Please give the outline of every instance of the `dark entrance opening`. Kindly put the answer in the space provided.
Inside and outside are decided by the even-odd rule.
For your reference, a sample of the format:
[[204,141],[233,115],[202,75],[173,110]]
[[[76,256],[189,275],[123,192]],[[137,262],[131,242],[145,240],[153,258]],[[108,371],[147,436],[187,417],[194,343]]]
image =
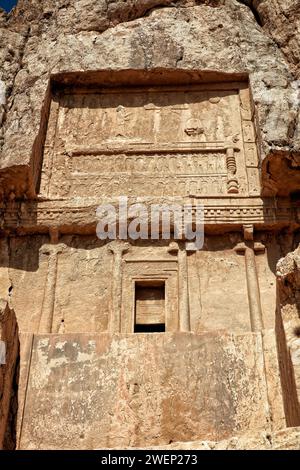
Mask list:
[[165,282],[161,281],[144,281],[135,283],[135,321],[134,332],[139,333],[146,333],[165,332]]

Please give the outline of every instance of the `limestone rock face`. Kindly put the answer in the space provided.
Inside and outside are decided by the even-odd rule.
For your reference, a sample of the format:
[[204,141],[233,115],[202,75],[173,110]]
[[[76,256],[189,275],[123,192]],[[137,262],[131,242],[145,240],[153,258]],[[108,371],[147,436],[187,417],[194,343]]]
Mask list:
[[20,68],[20,64],[22,52],[22,48],[24,44],[25,40],[23,36],[15,32],[9,30],[6,26],[6,16],[3,14],[0,18],[0,39],[2,47],[0,49],[0,124],[0,152],[4,142],[4,129],[7,110],[7,98],[12,93],[15,75],[16,75]]
[[286,354],[288,369],[282,375],[286,392],[286,408],[290,417],[291,424],[295,416],[300,416],[299,397],[300,399],[300,327],[299,308],[300,256],[299,246],[294,252],[290,253],[284,258],[279,261],[277,267],[278,291],[278,328],[280,341],[279,342],[279,347],[282,351],[282,355]]
[[[114,2],[98,1],[41,2],[22,0],[6,21],[7,29],[13,40],[24,41],[24,47],[17,43],[13,49],[22,50],[22,67],[18,67],[18,59],[14,61],[11,74],[15,78],[14,87],[8,103],[9,111],[5,118],[4,131],[5,137],[1,160],[2,173],[17,194],[35,194],[38,143],[38,137],[41,115],[46,112],[46,94],[49,76],[58,73],[84,70],[89,71],[107,68],[112,70],[129,69],[151,70],[157,68],[193,70],[212,70],[230,73],[244,73],[249,74],[257,115],[261,144],[262,159],[273,156],[271,171],[265,162],[263,169],[266,192],[287,192],[285,181],[278,180],[272,169],[284,166],[286,177],[290,178],[289,191],[299,183],[296,175],[289,168],[288,159],[295,167],[300,146],[300,138],[298,121],[299,105],[299,88],[283,50],[272,40],[267,31],[259,25],[249,7],[234,0],[222,1],[177,2],[163,1]],[[259,6],[265,16],[275,9]],[[9,44],[4,43],[5,55],[9,54]],[[4,76],[2,80],[9,88],[9,80]]]
[[0,305],[0,338],[4,345],[5,353],[5,363],[0,364],[0,449],[13,450],[15,445],[15,426],[17,410],[17,398],[16,394],[17,390],[18,358],[19,349],[18,330],[15,314],[9,307],[5,301],[1,298]]
[[205,0],[201,1],[191,0],[130,0],[125,2],[122,0],[101,0],[94,2],[91,0],[80,0],[76,2],[71,0],[51,2],[51,0],[40,2],[37,0],[20,0],[14,12],[11,16],[11,22],[18,30],[29,25],[34,30],[34,34],[38,35],[46,32],[47,35],[52,34],[55,38],[57,35],[57,27],[62,32],[75,34],[81,31],[94,31],[100,33],[111,27],[115,26],[119,23],[130,21],[144,16],[156,8],[173,7],[181,7],[194,6],[198,4],[204,4],[216,6],[225,2],[217,0]]
[[[143,334],[134,336],[78,335],[41,336],[34,341],[30,379],[28,387],[20,447],[24,449],[70,448],[81,447],[91,449],[107,447],[114,448],[146,446],[158,444],[166,445],[170,442],[195,440],[198,436],[207,439],[220,439],[235,434],[237,430],[260,429],[269,428],[266,384],[263,378],[261,355],[262,341],[259,335],[228,336],[223,334],[205,334],[197,336],[190,334],[167,334]],[[44,415],[48,415],[47,437],[44,433]],[[60,390],[70,389],[62,400]],[[61,426],[57,427],[57,412],[60,416]],[[105,363],[110,364],[109,368],[102,368]],[[234,383],[235,393],[231,392]],[[218,366],[220,356],[222,360]]]
[[300,441],[300,433],[299,428],[289,428],[291,429],[281,431],[274,433],[241,434],[230,439],[217,442],[209,441],[180,442],[161,447],[151,447],[151,449],[182,450],[202,450],[200,451],[209,450],[290,450],[299,449]]
[[254,7],[258,14],[264,28],[270,35],[286,56],[291,67],[292,72],[299,78],[300,48],[299,28],[300,22],[300,8],[298,0],[270,0],[252,0],[253,9]]
[[300,282],[300,251],[299,246],[294,252],[290,253],[284,258],[279,261],[277,267],[277,276],[280,283],[285,289],[285,297],[281,300],[294,299],[294,302],[297,302],[297,287]]
[[[21,0],[9,15],[0,11],[0,298],[0,337],[7,345],[7,365],[0,365],[0,447],[26,449],[73,449],[158,447],[202,449],[299,448],[300,404],[299,314],[300,224],[299,202],[300,164],[299,0]],[[128,228],[116,220],[107,239],[99,229],[103,203],[110,204],[110,218],[119,216],[121,195],[127,200],[125,223],[144,229],[149,238],[128,237]],[[153,213],[145,223],[135,221],[131,204],[142,204],[144,213],[157,204],[165,216],[173,203],[168,232],[161,221],[152,231]],[[188,233],[177,237],[182,228],[199,228],[196,218],[201,205],[205,231],[198,229],[201,248],[192,243]],[[182,219],[183,214],[190,217],[189,223]]]

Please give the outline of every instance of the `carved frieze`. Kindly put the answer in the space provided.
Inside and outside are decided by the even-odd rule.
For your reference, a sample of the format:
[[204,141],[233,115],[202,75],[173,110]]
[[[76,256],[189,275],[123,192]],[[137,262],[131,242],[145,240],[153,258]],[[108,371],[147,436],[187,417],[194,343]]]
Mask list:
[[[79,232],[81,228],[85,233],[89,226],[94,234],[97,221],[96,208],[102,202],[101,198],[94,203],[67,201],[51,201],[35,203],[30,202],[24,203],[13,202],[6,206],[0,206],[1,225],[0,229],[9,232],[19,231],[28,233],[56,228],[63,232],[69,227],[73,227]],[[279,199],[275,202],[273,199],[251,198],[240,197],[230,201],[222,199],[212,200],[208,198],[200,200],[204,205],[204,220],[206,226],[220,224],[232,224],[236,225],[245,224],[265,225],[275,227],[289,226],[299,227],[299,208],[290,204],[289,199]],[[195,197],[189,199],[194,209],[198,201]],[[158,202],[172,203],[171,199],[158,199]],[[118,201],[112,202],[118,208]],[[145,200],[146,205],[152,200]]]
[[240,195],[260,195],[260,188],[257,151],[249,92],[246,83],[219,83],[177,88],[77,90],[58,92],[52,102],[45,145],[40,194],[44,197],[57,198],[130,195],[134,196],[189,196],[236,197]]

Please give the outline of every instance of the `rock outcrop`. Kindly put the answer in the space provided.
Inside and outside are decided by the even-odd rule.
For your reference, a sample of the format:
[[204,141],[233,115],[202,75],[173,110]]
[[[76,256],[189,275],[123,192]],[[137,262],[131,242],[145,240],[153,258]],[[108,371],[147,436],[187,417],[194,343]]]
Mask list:
[[15,448],[16,442],[16,435],[17,401],[18,367],[19,363],[19,346],[18,329],[16,319],[14,312],[2,298],[0,301],[0,338],[6,354],[4,360],[0,365],[0,449],[11,450]]
[[[0,10],[0,298],[0,330],[7,349],[6,365],[0,365],[0,447],[20,449],[126,447],[213,449],[299,448],[300,404],[299,316],[300,222],[300,137],[299,0],[20,0],[9,15]],[[164,216],[173,203],[178,204],[169,220],[169,234],[161,222],[152,230],[153,214],[143,222],[153,204],[163,208]],[[126,217],[109,224],[111,237],[99,229],[104,202],[112,220],[119,215],[121,196],[126,199]],[[198,207],[203,207],[205,230],[198,233],[202,249],[192,244],[188,234],[176,237],[182,228],[198,228]],[[143,204],[143,220],[136,222],[131,204]],[[18,328],[20,332],[20,385],[18,381]],[[190,216],[189,224],[175,218],[179,215]]]
[[274,40],[278,46],[285,55],[295,76],[299,79],[300,68],[299,70],[300,56],[300,41],[299,34],[300,10],[298,0],[276,0],[272,1],[264,0],[252,0],[250,4],[258,16],[264,29]]
[[282,373],[283,387],[286,397],[285,402],[289,423],[298,422],[300,417],[300,351],[300,300],[299,296],[300,288],[300,248],[298,247],[294,252],[290,253],[284,258],[279,261],[277,267],[278,291],[277,324],[279,342],[278,343],[281,356],[286,358],[286,362],[282,361]]
[[[263,182],[267,194],[281,193],[285,194],[297,189],[299,184],[297,170],[300,144],[299,121],[299,85],[291,59],[294,41],[292,39],[288,50],[270,35],[280,31],[290,37],[281,23],[287,10],[281,5],[280,15],[273,16],[279,7],[279,2],[259,2],[257,9],[267,26],[260,26],[250,8],[234,0],[222,1],[175,2],[154,0],[125,2],[93,1],[60,2],[20,0],[14,12],[2,21],[5,26],[3,48],[4,70],[9,69],[1,78],[7,93],[7,107],[10,111],[2,117],[4,138],[1,162],[1,177],[8,181],[6,186],[18,197],[26,193],[28,198],[35,195],[41,156],[41,143],[38,138],[41,119],[47,111],[47,91],[49,77],[62,72],[133,69],[150,70],[157,68],[210,71],[249,74],[253,97],[259,122],[261,156],[263,161]],[[286,19],[290,29],[297,30],[295,10],[296,5],[288,10],[291,20]]]

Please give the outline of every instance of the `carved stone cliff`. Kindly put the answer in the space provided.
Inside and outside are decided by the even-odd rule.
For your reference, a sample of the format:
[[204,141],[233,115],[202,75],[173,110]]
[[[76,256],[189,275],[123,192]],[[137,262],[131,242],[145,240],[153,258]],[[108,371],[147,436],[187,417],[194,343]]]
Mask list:
[[[235,0],[223,1],[167,1],[98,2],[47,2],[21,0],[12,14],[2,18],[2,31],[4,48],[1,59],[3,63],[2,90],[7,102],[4,108],[9,110],[4,119],[4,137],[1,162],[2,174],[17,195],[22,194],[35,195],[38,176],[40,145],[38,134],[41,117],[41,100],[43,104],[42,113],[46,111],[47,90],[49,76],[63,72],[80,71],[132,69],[148,70],[159,68],[207,71],[211,70],[230,73],[249,73],[253,96],[260,125],[262,158],[266,160],[263,169],[265,191],[269,193],[286,193],[298,188],[297,160],[299,153],[299,85],[292,61],[293,53],[297,54],[297,36],[281,46],[279,37],[287,30],[281,26],[283,22],[295,31],[298,18],[296,6],[284,7],[282,2],[258,2],[257,10],[265,26],[260,25],[250,8]],[[289,14],[292,21],[284,20]]]
[[[0,13],[0,297],[4,299],[2,318],[10,318],[2,340],[8,343],[7,366],[0,366],[0,445],[22,449],[158,447],[183,448],[299,448],[299,263],[300,222],[299,203],[300,128],[299,39],[300,3],[296,0],[54,0],[21,0],[10,14]],[[186,204],[194,220],[199,203],[204,207],[204,244],[202,250],[187,250],[186,239],[177,240],[175,218],[170,223],[170,238],[100,240],[96,235],[98,205],[108,202],[117,211],[119,196],[126,196],[129,204],[140,202],[147,211],[152,204]],[[20,372],[18,368],[18,335],[20,339]]]

